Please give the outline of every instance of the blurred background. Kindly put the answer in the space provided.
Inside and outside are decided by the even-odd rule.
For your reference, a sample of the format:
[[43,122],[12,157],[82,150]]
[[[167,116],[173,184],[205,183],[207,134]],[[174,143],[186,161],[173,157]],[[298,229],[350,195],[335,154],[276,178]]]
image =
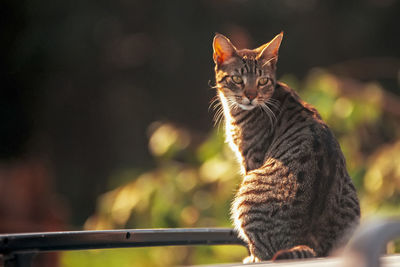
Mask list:
[[[173,227],[230,227],[229,208],[235,189],[239,182],[238,167],[223,140],[223,127],[214,127],[210,102],[215,93],[211,87],[213,83],[212,39],[216,31],[225,34],[239,48],[254,48],[269,41],[283,29],[285,35],[280,50],[278,78],[292,86],[307,101],[315,105],[335,133],[346,156],[349,171],[358,189],[363,217],[400,215],[400,34],[398,24],[400,2],[394,0],[337,1],[303,0],[271,0],[131,1],[127,0],[105,1],[84,0],[76,1],[21,1],[3,0],[0,5],[0,65],[0,233],[64,230]],[[166,266],[240,261],[246,254],[245,248],[217,247],[179,248],[164,248],[81,251],[44,255],[36,259],[36,266]]]

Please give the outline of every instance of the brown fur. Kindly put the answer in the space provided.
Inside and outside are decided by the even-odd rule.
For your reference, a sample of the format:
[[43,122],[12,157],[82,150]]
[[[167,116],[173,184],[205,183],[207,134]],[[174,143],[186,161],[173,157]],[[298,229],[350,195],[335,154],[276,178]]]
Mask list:
[[[351,232],[359,222],[360,210],[355,189],[347,172],[344,158],[339,145],[330,129],[322,120],[315,108],[301,100],[297,93],[286,85],[276,81],[275,73],[279,46],[283,36],[282,32],[270,42],[254,50],[237,50],[226,37],[218,34],[214,39],[214,55],[217,89],[225,119],[226,139],[235,153],[242,168],[243,179],[232,205],[232,216],[236,229],[248,245],[251,256],[245,261],[256,262],[260,260],[325,256],[333,249],[345,244]],[[265,77],[269,82],[265,85],[259,81]]]

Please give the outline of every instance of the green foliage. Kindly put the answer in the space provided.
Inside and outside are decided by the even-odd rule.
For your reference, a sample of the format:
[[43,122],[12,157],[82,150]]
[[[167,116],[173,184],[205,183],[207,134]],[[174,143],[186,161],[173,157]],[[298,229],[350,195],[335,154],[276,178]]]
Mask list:
[[[231,151],[224,143],[222,131],[213,130],[200,144],[190,132],[168,123],[155,123],[150,128],[152,133],[149,142],[149,148],[157,165],[155,169],[140,173],[134,169],[124,170],[109,179],[113,181],[127,181],[99,197],[96,213],[88,219],[85,225],[85,229],[146,228],[171,227],[231,227],[229,210],[232,198],[240,179],[238,166]],[[391,117],[383,112],[381,106],[383,89],[377,84],[361,84],[360,94],[347,94],[343,90],[345,86],[340,78],[320,69],[316,69],[310,72],[304,82],[299,82],[294,76],[286,75],[282,79],[298,90],[303,99],[316,107],[323,118],[334,131],[346,156],[349,171],[358,189],[364,217],[379,214],[398,214],[400,209],[400,141],[392,142],[398,138],[399,129],[395,127],[386,134],[387,138],[375,138],[380,134],[380,124],[396,125]],[[128,249],[105,251],[84,251],[64,253],[62,259],[63,266],[167,266],[239,261],[247,254],[244,248],[232,246],[205,247],[171,247]]]
[[143,266],[167,266],[188,265],[193,264],[193,259],[196,259],[196,264],[203,264],[222,263],[232,261],[240,261],[247,253],[245,247],[233,246],[217,246],[213,247],[207,246],[199,246],[195,247],[165,247],[118,249],[104,250],[78,251],[64,252],[61,259],[61,266],[102,267],[116,266],[120,267]]

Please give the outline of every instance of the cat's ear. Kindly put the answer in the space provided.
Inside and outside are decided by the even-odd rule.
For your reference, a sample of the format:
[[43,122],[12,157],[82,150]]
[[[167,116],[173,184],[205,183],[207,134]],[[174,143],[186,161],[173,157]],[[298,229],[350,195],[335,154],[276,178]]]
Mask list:
[[257,59],[262,59],[267,61],[271,60],[272,61],[277,61],[274,59],[277,59],[280,45],[283,38],[283,32],[282,32],[276,36],[268,43],[263,45],[256,49],[258,53]]
[[233,45],[228,38],[221,34],[217,33],[214,38],[213,43],[213,56],[214,62],[218,65],[220,65],[230,59],[234,56],[236,55],[236,49]]

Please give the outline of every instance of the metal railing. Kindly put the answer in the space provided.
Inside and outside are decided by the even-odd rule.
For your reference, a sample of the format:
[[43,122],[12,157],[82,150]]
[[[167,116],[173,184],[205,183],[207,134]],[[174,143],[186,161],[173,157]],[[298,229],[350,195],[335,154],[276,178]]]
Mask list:
[[35,254],[42,252],[72,250],[102,249],[136,247],[167,246],[206,245],[245,245],[243,241],[239,239],[233,229],[223,228],[195,228],[191,229],[142,229],[120,230],[94,231],[45,232],[41,233],[5,234],[0,236],[0,253],[3,257],[4,267],[25,267],[30,266],[31,260]]
[[[168,246],[207,245],[240,245],[245,246],[245,243],[237,237],[236,233],[233,229],[223,228],[194,228],[190,229],[145,229],[94,231],[46,232],[40,233],[6,234],[0,235],[0,254],[5,267],[26,267],[31,266],[31,262],[34,255],[41,252],[73,250],[100,249],[135,247]],[[380,256],[384,250],[386,243],[400,236],[400,220],[390,219],[392,220],[381,220],[371,222],[360,227],[344,250],[342,260],[334,266],[356,267],[376,267],[380,266]],[[317,266],[323,266],[325,261],[320,261]],[[279,262],[277,265],[282,266]]]

